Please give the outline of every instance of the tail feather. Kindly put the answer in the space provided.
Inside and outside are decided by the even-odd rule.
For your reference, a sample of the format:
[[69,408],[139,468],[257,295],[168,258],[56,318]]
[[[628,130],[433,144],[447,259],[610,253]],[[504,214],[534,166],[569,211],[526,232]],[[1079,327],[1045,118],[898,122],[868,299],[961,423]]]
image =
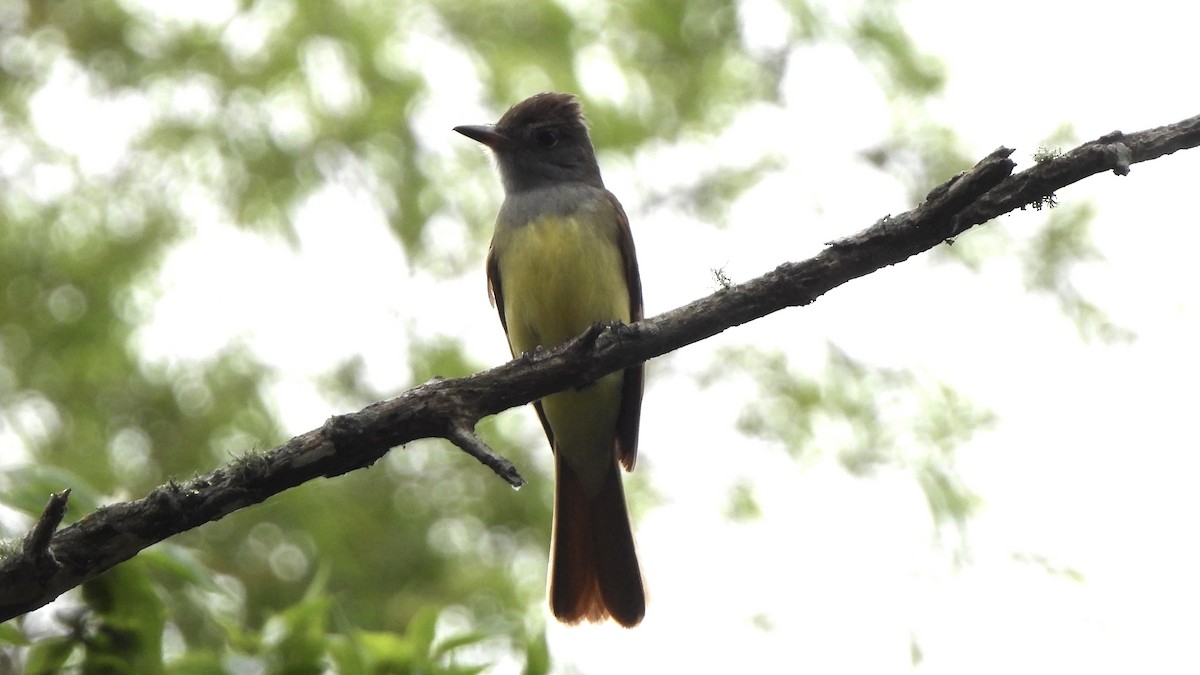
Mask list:
[[600,621],[610,616],[623,626],[632,627],[640,623],[645,611],[645,594],[620,476],[615,460],[598,494],[589,496],[571,468],[556,454],[556,485],[550,580],[550,602],[553,613],[560,621],[573,624],[583,620]]

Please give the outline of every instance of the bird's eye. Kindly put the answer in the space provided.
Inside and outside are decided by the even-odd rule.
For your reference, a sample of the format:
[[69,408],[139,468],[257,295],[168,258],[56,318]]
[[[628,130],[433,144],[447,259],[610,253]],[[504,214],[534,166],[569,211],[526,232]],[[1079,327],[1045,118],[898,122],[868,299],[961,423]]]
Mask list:
[[535,134],[535,140],[541,147],[548,148],[555,146],[559,140],[559,136],[557,132],[551,129],[540,129]]

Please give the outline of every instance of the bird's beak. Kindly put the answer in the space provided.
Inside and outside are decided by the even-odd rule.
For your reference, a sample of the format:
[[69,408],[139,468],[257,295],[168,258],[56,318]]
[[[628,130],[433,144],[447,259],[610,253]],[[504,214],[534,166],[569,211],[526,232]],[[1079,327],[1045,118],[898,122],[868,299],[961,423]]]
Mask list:
[[512,140],[507,136],[497,131],[495,125],[465,125],[454,127],[453,130],[485,145],[494,150],[499,150],[511,144]]

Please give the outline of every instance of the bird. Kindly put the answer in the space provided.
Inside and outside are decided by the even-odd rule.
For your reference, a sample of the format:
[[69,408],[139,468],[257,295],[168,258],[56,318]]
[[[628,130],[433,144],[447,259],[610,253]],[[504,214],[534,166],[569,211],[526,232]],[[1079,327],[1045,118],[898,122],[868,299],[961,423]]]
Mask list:
[[[488,287],[513,357],[562,344],[598,323],[631,322],[643,318],[642,288],[631,228],[621,203],[604,185],[579,98],[568,93],[539,93],[512,106],[495,124],[457,126],[453,130],[488,147],[495,157],[505,194],[485,261]],[[631,472],[635,466],[645,371],[641,364],[605,376],[585,387],[549,395],[533,403],[554,455],[555,489],[548,580],[549,607],[557,620],[567,624],[612,620],[631,629],[645,616],[646,594],[619,467]]]

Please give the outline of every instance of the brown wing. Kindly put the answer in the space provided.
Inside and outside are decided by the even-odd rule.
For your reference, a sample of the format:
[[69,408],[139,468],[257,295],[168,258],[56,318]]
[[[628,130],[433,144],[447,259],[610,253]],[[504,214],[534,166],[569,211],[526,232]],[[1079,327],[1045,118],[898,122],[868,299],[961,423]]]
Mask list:
[[[508,332],[503,300],[503,293],[498,266],[498,261],[494,253],[494,248],[489,246],[486,264],[486,273],[489,296],[493,304],[496,308],[507,339]],[[545,415],[540,401],[534,401],[533,405],[552,449],[554,445],[553,433]],[[521,356],[513,351],[510,342],[510,352],[514,358]],[[635,429],[635,442],[636,440],[636,427]]]
[[[641,408],[644,385],[644,363],[624,370],[622,400],[617,422],[616,452],[622,466],[628,471],[633,470],[636,460]],[[628,219],[620,203],[611,192],[606,192],[616,212],[618,228],[618,242],[624,263],[629,296],[631,322],[643,319],[643,303],[640,277],[634,244]]]

